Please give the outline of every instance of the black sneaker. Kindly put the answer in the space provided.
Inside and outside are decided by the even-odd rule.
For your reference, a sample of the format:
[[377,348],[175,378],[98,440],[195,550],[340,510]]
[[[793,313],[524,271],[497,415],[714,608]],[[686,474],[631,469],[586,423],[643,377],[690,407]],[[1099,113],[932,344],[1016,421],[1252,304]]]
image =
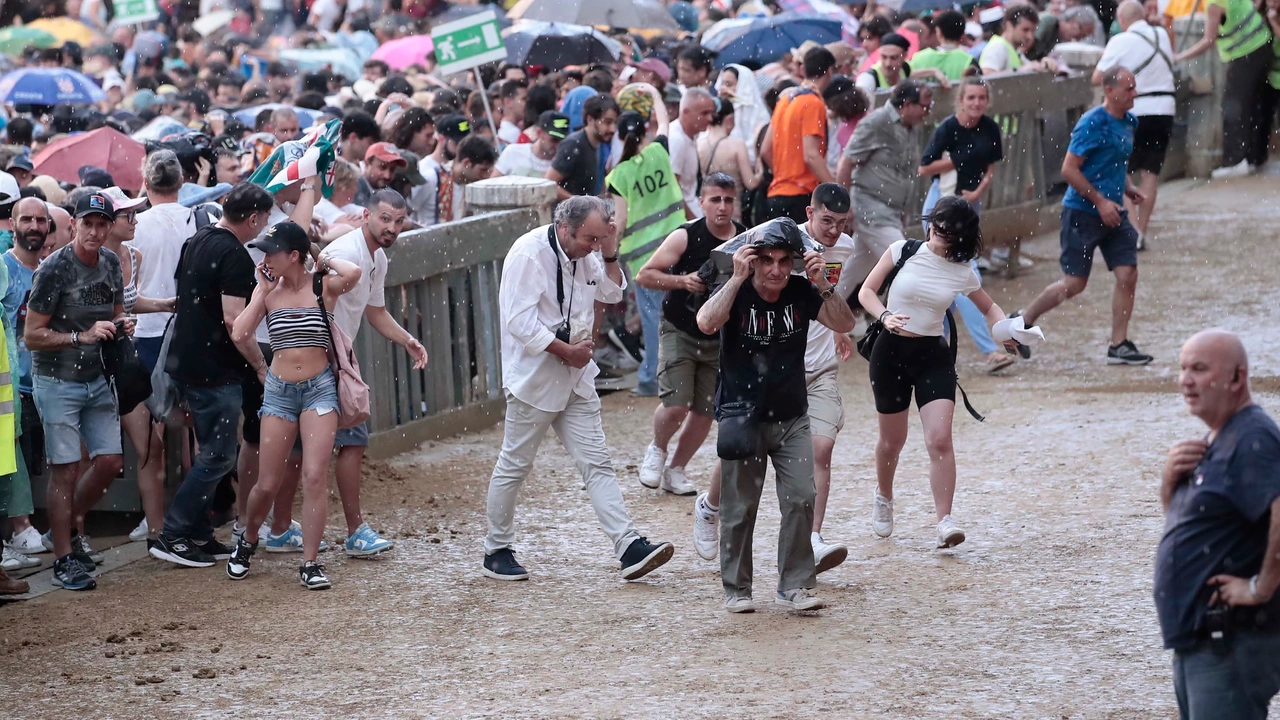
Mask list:
[[1140,352],[1132,342],[1126,339],[1121,343],[1108,348],[1107,359],[1108,365],[1147,365],[1155,359],[1150,355]]
[[629,581],[641,578],[669,561],[674,553],[674,546],[670,543],[651,544],[645,537],[640,537],[629,546],[621,559],[621,572],[624,579]]
[[[1025,360],[1031,358],[1031,348],[1028,346],[1018,342],[1017,347],[1017,351],[1020,357]],[[1006,316],[1011,319],[1018,317],[1022,314],[1022,310],[1018,310]],[[1033,327],[1035,326],[1029,325],[1025,327]]]
[[56,560],[54,564],[54,571],[52,577],[52,584],[69,590],[80,591],[92,590],[96,588],[96,582],[78,559],[72,554]]
[[218,541],[214,538],[202,543],[196,544],[196,547],[207,555],[216,560],[228,560],[232,556],[233,548]]
[[314,561],[307,561],[299,568],[300,580],[301,584],[308,589],[313,590],[329,589],[332,585],[323,571],[323,566]]
[[186,539],[172,539],[162,535],[149,550],[149,554],[153,557],[186,567],[210,567],[215,564],[215,560]]
[[519,564],[514,557],[513,551],[509,548],[504,548],[484,557],[482,572],[485,576],[498,580],[509,581],[515,581],[528,580],[529,572]]
[[241,537],[237,539],[236,546],[227,563],[226,570],[228,577],[233,580],[243,579],[249,571],[251,558],[256,551],[257,545],[248,543]]
[[608,331],[607,336],[611,343],[621,350],[627,353],[637,362],[643,362],[642,342],[641,338],[628,332],[624,327],[613,327]]

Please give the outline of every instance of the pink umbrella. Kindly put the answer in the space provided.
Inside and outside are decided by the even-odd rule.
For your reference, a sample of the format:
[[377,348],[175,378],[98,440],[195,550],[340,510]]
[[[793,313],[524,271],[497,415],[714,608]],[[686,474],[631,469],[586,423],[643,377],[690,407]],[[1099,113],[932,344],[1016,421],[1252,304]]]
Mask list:
[[415,64],[426,65],[426,58],[433,54],[434,48],[431,37],[426,35],[417,35],[390,41],[381,45],[372,55],[372,59],[382,60],[395,70],[401,70]]
[[79,183],[78,171],[83,166],[90,165],[106,170],[112,177],[118,186],[126,190],[136,191],[142,188],[142,165],[146,152],[143,144],[109,127],[104,127],[88,132],[66,137],[47,146],[34,156],[34,173],[40,175],[48,175],[65,182]]

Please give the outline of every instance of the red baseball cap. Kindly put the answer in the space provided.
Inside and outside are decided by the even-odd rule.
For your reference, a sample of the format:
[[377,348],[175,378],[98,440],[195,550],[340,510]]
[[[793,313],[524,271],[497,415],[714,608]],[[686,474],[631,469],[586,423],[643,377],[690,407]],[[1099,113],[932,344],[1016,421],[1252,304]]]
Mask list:
[[369,147],[364,158],[366,162],[373,158],[379,159],[383,161],[394,165],[407,166],[407,162],[401,155],[398,149],[393,143],[383,142],[373,144]]

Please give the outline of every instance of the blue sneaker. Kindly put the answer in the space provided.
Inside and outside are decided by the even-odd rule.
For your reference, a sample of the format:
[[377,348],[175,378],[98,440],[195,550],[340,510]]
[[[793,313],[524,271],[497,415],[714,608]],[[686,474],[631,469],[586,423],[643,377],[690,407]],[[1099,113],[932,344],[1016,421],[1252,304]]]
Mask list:
[[362,523],[355,533],[348,537],[345,542],[345,551],[348,556],[357,557],[370,557],[390,550],[394,547],[394,543],[383,538],[369,527],[367,523]]
[[96,588],[96,582],[81,563],[72,554],[55,561],[53,574],[51,580],[52,584],[68,590],[81,591],[92,590]]
[[[272,553],[303,553],[303,536],[300,523],[293,521],[288,530],[279,535],[268,533],[264,543],[266,551]],[[318,552],[326,552],[329,548],[325,541],[321,540]]]

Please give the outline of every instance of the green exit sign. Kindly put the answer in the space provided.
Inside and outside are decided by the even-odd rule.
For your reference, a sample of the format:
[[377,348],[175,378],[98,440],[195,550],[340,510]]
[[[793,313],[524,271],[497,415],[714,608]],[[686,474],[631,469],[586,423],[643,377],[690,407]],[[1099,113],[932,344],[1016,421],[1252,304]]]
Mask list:
[[432,28],[432,36],[439,74],[447,75],[467,70],[487,63],[506,59],[507,54],[496,15],[493,11],[487,11]]

